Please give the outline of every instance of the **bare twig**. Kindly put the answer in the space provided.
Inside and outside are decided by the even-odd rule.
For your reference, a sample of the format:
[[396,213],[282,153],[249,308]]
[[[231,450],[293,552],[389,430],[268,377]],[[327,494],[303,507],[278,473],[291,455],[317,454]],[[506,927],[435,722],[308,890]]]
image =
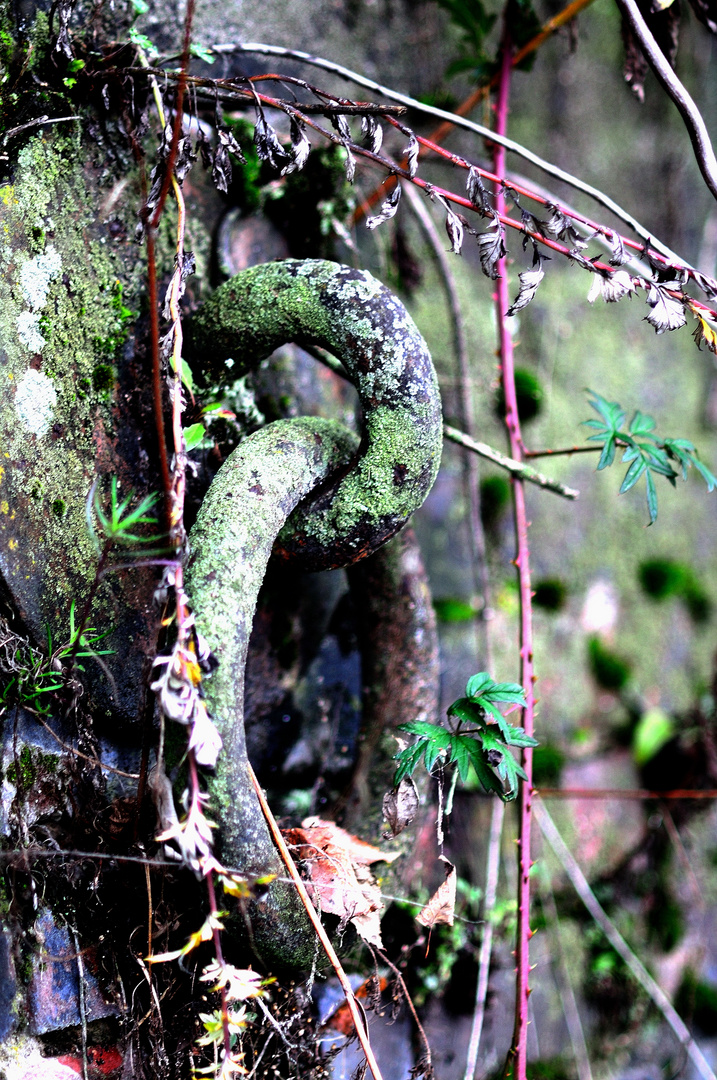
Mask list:
[[444,423],[443,428],[444,436],[491,461],[510,472],[516,479],[525,480],[572,500],[579,498],[579,491],[568,487],[559,482],[544,475],[523,462],[503,454],[487,444],[474,440],[454,427]]
[[87,1021],[84,967],[77,931],[75,927],[70,927],[75,948],[75,955],[78,973],[78,999],[81,1024],[82,1080],[88,1080],[87,1057]]
[[696,159],[704,180],[711,193],[717,198],[717,162],[706,125],[694,101],[671,67],[646,23],[635,0],[617,0],[618,5],[639,41],[644,55],[656,77],[676,106],[682,117],[691,140]]
[[572,788],[561,789],[549,788],[535,789],[535,793],[543,799],[548,798],[579,798],[647,800],[717,799],[717,789],[677,789],[666,792],[657,792],[644,789],[594,789]]
[[479,955],[479,964],[475,1003],[464,1076],[464,1080],[473,1080],[476,1073],[480,1043],[485,1012],[485,1004],[487,995],[494,926],[491,916],[495,906],[500,862],[500,848],[504,815],[504,803],[499,799],[494,799],[492,807],[483,913],[485,919]]
[[682,261],[668,248],[655,239],[650,232],[631,215],[601,191],[534,154],[520,144],[484,126],[434,106],[427,105],[396,91],[332,61],[298,50],[260,43],[214,45],[210,50],[218,54],[236,52],[279,56],[304,62],[327,71],[425,114],[430,115],[472,132],[499,145],[521,157],[555,178],[590,196],[624,222],[644,240],[671,261]]
[[[595,452],[603,449],[598,446],[571,446],[573,447],[559,448],[551,449],[551,448],[536,450],[525,450],[525,457],[534,458],[548,456],[552,457],[570,455],[577,453]],[[619,445],[626,445],[620,442]]]
[[[454,351],[458,369],[459,395],[459,411],[462,428],[471,439],[475,434],[475,423],[472,394],[471,375],[463,316],[455,280],[446,251],[430,213],[413,185],[405,184],[404,191],[408,202],[417,219],[432,250],[447,297],[453,333]],[[469,532],[475,590],[482,598],[482,605],[477,614],[483,633],[485,651],[488,652],[486,614],[489,610],[487,600],[489,588],[485,539],[481,518],[480,499],[480,476],[477,462],[473,453],[462,454],[464,487],[468,506]],[[486,659],[486,667],[489,671],[491,666]]]
[[534,812],[544,836],[570,879],[581,900],[612,946],[625,963],[636,980],[661,1012],[703,1080],[716,1080],[714,1073],[685,1024],[662,989],[655,981],[619,932],[598,901],[576,860],[563,840],[542,800],[538,798],[534,800]]
[[[554,968],[558,981],[559,993],[578,1074],[578,1080],[592,1080],[592,1072],[583,1028],[573,990],[570,964],[561,932],[557,908],[549,876],[545,873],[541,873],[540,880],[541,901],[544,913],[553,931],[551,936],[558,946],[559,962]],[[553,957],[556,951],[553,947]]]
[[35,719],[57,742],[63,751],[86,761],[96,767],[101,769],[126,778],[135,780],[139,779],[139,774],[130,773],[108,765],[104,763],[99,759],[86,754],[66,744],[58,734],[43,720],[39,714],[33,712]]
[[[390,969],[393,973],[400,985],[408,1008],[411,1014],[417,1029],[423,1050],[423,1058],[428,1067],[427,1071],[432,1069],[432,1054],[429,1042],[403,978],[401,972],[392,962],[384,951],[378,949],[378,954]],[[373,948],[369,946],[373,953]]]
[[[513,1059],[516,1080],[527,1080],[527,1043],[529,1016],[530,936],[530,908],[532,747],[528,746],[522,751],[522,763],[526,778],[519,790],[518,881],[518,901],[516,947],[515,1027],[509,1058]],[[513,501],[516,549],[515,563],[519,586],[521,683],[524,689],[526,704],[520,717],[527,736],[533,736],[534,692],[532,597],[528,527],[523,478],[513,476]],[[508,263],[505,254],[498,258],[495,307],[498,330],[500,366],[505,403],[505,420],[511,456],[520,461],[524,451],[516,394],[513,341],[506,314],[510,305],[508,289]],[[502,136],[507,127],[511,78],[512,43],[506,15],[502,46],[501,72],[496,109],[496,129]],[[499,177],[505,173],[505,147],[494,144],[494,170]],[[500,186],[495,195],[496,211],[504,214],[506,210],[504,188]]]
[[703,894],[686,850],[674,821],[672,814],[667,806],[661,806],[661,812],[664,826],[689,882],[693,900],[698,909],[703,910],[705,906],[705,902]]
[[[554,33],[590,4],[593,0],[573,0],[564,9],[545,23],[540,32],[516,52],[512,58],[512,63],[514,67],[536,50]],[[488,82],[479,86],[455,109],[455,116],[468,116],[479,103],[489,96],[490,92],[498,83],[498,72]],[[360,220],[367,208],[371,208],[381,198],[382,188],[377,188],[364,200],[354,213],[354,221]],[[444,121],[428,136],[433,143],[441,143],[453,129],[453,122]]]
[[33,120],[8,130],[3,137],[2,144],[4,145],[12,138],[26,130],[33,127],[64,122],[80,122],[82,117],[76,116],[70,116],[50,118],[45,114]]
[[300,899],[342,987],[354,1024],[357,1035],[375,1080],[383,1079],[371,1047],[361,1014],[358,1007],[352,987],[317,913],[310,899],[282,835],[252,768],[248,765],[250,776],[267,823],[280,854],[295,885]]
[[[546,476],[527,464],[505,455],[490,445],[474,439],[469,435],[457,428],[444,422],[443,427],[444,437],[501,467],[515,476],[561,495],[572,500],[579,498],[579,491]],[[335,373],[344,379],[348,378],[342,364],[323,349],[315,346],[303,345],[304,350]]]

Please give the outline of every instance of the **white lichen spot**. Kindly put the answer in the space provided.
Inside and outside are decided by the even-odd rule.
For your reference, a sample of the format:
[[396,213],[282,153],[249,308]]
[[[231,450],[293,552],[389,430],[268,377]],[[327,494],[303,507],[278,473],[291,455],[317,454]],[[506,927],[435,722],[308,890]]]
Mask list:
[[57,399],[56,391],[52,382],[47,376],[33,369],[29,369],[18,384],[15,399],[15,407],[19,422],[27,432],[40,436],[44,435],[50,428]]
[[51,282],[60,274],[62,267],[61,256],[54,246],[50,245],[45,252],[27,261],[22,267],[20,273],[20,283],[23,295],[31,311],[37,311],[44,307]]
[[16,323],[18,336],[22,344],[33,354],[40,353],[46,344],[46,340],[40,331],[40,314],[29,311],[23,311],[17,318]]

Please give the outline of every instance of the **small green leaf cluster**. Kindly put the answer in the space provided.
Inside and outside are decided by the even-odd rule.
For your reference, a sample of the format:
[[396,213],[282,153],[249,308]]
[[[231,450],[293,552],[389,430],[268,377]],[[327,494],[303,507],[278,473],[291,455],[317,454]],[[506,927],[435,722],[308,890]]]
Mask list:
[[448,717],[457,722],[453,731],[429,722],[415,721],[399,726],[401,730],[418,737],[412,746],[401,750],[396,756],[398,764],[394,781],[397,786],[404,777],[411,776],[422,759],[429,773],[438,760],[445,766],[454,764],[463,783],[468,779],[472,768],[485,791],[497,794],[506,802],[517,796],[519,779],[527,779],[526,775],[511,753],[509,747],[523,748],[537,746],[537,741],[526,734],[522,728],[510,725],[498,708],[498,704],[526,705],[524,690],[518,683],[496,683],[488,673],[482,672],[470,677],[466,687],[466,695],[453,703],[448,710]]
[[16,644],[13,653],[0,660],[0,671],[11,676],[2,686],[0,693],[0,705],[16,701],[42,715],[50,714],[53,706],[54,695],[67,687],[67,674],[63,664],[74,659],[76,669],[84,670],[83,665],[75,661],[111,654],[112,650],[101,650],[96,647],[109,631],[100,634],[92,627],[82,628],[75,625],[75,604],[73,600],[70,607],[70,632],[67,641],[57,647],[53,643],[51,631],[47,629],[47,653],[43,654],[23,638],[16,637]]
[[618,446],[625,447],[621,462],[629,465],[619,492],[623,494],[635,485],[641,476],[645,475],[648,512],[651,524],[657,519],[657,496],[653,474],[665,476],[674,487],[679,474],[673,463],[682,471],[682,477],[686,480],[688,467],[693,466],[702,476],[711,492],[717,484],[717,478],[697,459],[695,446],[686,439],[661,438],[654,434],[655,422],[651,416],[636,410],[627,430],[623,429],[626,413],[618,403],[608,401],[593,391],[587,390],[591,396],[590,405],[600,414],[601,420],[592,419],[582,422],[597,431],[587,439],[604,444],[596,469],[601,470],[613,464]]
[[139,526],[156,523],[156,518],[148,516],[157,499],[156,493],[145,496],[133,510],[129,509],[134,493],[132,489],[121,503],[119,497],[117,476],[111,478],[109,514],[104,512],[96,484],[92,487],[87,504],[87,521],[89,532],[99,553],[100,547],[91,513],[93,509],[106,543],[120,545],[143,544],[154,541],[156,537],[143,537],[132,531]]

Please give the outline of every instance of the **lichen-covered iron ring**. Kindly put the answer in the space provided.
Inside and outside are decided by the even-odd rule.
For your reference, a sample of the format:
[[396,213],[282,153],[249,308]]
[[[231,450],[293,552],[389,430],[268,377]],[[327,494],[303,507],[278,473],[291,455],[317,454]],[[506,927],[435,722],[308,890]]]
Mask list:
[[[437,473],[441,450],[441,407],[436,377],[426,344],[400,301],[368,273],[330,262],[289,260],[250,268],[220,287],[193,320],[189,333],[190,357],[210,379],[226,376],[226,359],[233,359],[232,373],[241,374],[286,342],[324,346],[341,360],[358,391],[364,413],[361,442],[339,423],[312,418],[279,421],[249,436],[225,462],[210,487],[190,535],[192,550],[186,578],[198,625],[220,664],[207,685],[207,699],[224,743],[211,788],[222,831],[223,863],[253,875],[283,872],[248,776],[243,717],[246,656],[257,596],[272,549],[310,569],[346,566],[373,552],[395,534],[425,498]],[[290,886],[277,881],[251,916],[256,951],[269,962],[303,966],[313,963],[314,943]]]

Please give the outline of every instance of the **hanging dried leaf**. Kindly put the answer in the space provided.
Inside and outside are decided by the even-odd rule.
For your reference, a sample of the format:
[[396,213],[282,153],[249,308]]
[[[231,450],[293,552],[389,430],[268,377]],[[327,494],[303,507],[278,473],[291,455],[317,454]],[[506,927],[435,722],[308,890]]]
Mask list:
[[266,120],[265,116],[261,112],[257,117],[254,133],[254,141],[258,157],[270,164],[272,168],[279,170],[281,166],[281,161],[287,159],[288,155],[282,146],[274,129]]
[[626,271],[615,271],[613,274],[603,274],[595,273],[587,299],[592,304],[600,295],[607,304],[617,302],[637,289],[632,278]]
[[329,117],[333,127],[337,130],[343,141],[351,141],[351,133],[347,118],[344,114],[338,114],[332,113]]
[[396,182],[394,188],[383,203],[380,210],[379,214],[368,218],[366,222],[366,227],[371,230],[375,229],[384,222],[394,217],[397,211],[402,191],[400,183]]
[[[688,298],[671,295],[667,288],[659,286],[651,286],[647,298],[647,302],[653,310],[649,315],[645,317],[648,322],[655,327],[657,333],[661,333],[667,330],[671,331],[679,328],[686,324],[685,305]],[[673,283],[673,288],[677,287]]]
[[190,140],[188,136],[184,136],[178,140],[177,151],[174,164],[174,173],[179,183],[182,183],[189,171],[196,158],[196,154],[193,149]]
[[223,124],[217,127],[217,133],[218,141],[243,164],[246,164],[246,159],[239,144],[231,130]]
[[609,260],[610,265],[618,267],[628,261],[628,257],[625,252],[624,244],[622,238],[618,232],[614,231],[611,233],[605,233],[606,237],[609,241],[611,246],[611,256]]
[[694,270],[692,275],[695,282],[704,294],[710,299],[717,297],[717,281]]
[[177,291],[177,300],[181,299],[185,292],[187,278],[196,272],[196,260],[193,252],[185,252],[182,258],[181,268],[178,264],[177,255],[175,255],[175,269],[166,291],[163,312],[163,318],[167,320],[171,318],[170,300],[176,276],[179,275],[179,283]]
[[[521,217],[521,221],[524,229],[530,232],[537,232],[543,235],[543,230],[544,222],[534,216],[533,214],[521,207],[520,209]],[[523,244],[524,250],[529,238],[525,236],[523,240]]]
[[147,197],[146,208],[149,211],[154,210],[158,203],[166,171],[166,165],[164,160],[160,160],[151,171],[150,178],[150,189]]
[[407,165],[407,170],[411,179],[415,177],[417,170],[417,166],[420,149],[420,146],[417,137],[412,133],[410,137],[408,145],[406,149],[405,154]]
[[391,863],[399,857],[399,853],[386,852],[346,831],[330,821],[314,817],[302,820],[302,828],[310,834],[310,842],[322,847],[328,844],[338,844],[348,853],[354,863],[368,865],[381,861]]
[[693,338],[700,349],[703,341],[707,346],[708,350],[717,355],[717,329],[711,325],[698,313],[694,312],[697,319],[698,323],[693,333]]
[[538,254],[533,266],[530,270],[523,272],[519,274],[519,293],[515,300],[506,313],[506,316],[512,316],[524,308],[532,301],[545,274],[542,268],[542,258]]
[[647,299],[647,303],[652,309],[649,315],[645,317],[646,321],[655,328],[657,334],[677,329],[687,324],[682,300],[673,296],[662,286],[651,284]]
[[246,160],[237,141],[229,129],[221,126],[217,126],[217,145],[213,156],[212,171],[212,179],[218,190],[226,193],[232,178],[232,165],[230,160],[229,153],[233,153],[244,164]]
[[455,866],[441,854],[440,858],[446,865],[446,878],[416,918],[419,923],[429,929],[439,924],[453,925],[456,897],[457,874]]
[[580,266],[585,269],[592,271],[595,269],[593,263],[583,255],[579,249],[575,248],[571,248],[568,252],[568,257]]
[[333,823],[310,817],[302,823],[302,828],[286,830],[284,834],[288,844],[293,846],[295,856],[307,863],[309,877],[321,911],[337,915],[344,927],[350,921],[364,940],[382,949],[380,933],[380,913],[383,907],[380,896],[380,890],[368,868],[372,863],[380,861],[392,862],[399,853],[385,853],[340,828]]
[[480,210],[488,209],[488,194],[482,182],[481,176],[475,167],[471,166],[468,172],[466,184],[466,190],[471,203]]
[[363,116],[361,127],[365,143],[370,150],[375,154],[379,154],[383,140],[383,129],[374,116]]
[[73,8],[75,5],[75,0],[59,0],[56,6],[56,13],[59,23],[59,27],[55,45],[55,51],[63,53],[70,60],[74,59],[69,35],[69,24]]
[[462,222],[458,215],[446,204],[446,210],[447,214],[445,224],[447,234],[451,243],[451,249],[453,253],[460,254],[463,243],[464,235],[464,227]]
[[597,234],[593,233],[587,237],[583,236],[575,227],[572,222],[562,211],[558,206],[549,202],[546,207],[552,213],[546,222],[536,218],[533,219],[537,229],[543,236],[548,236],[554,239],[561,239],[575,250],[580,251],[586,248],[591,238]]
[[211,166],[213,158],[211,146],[202,125],[199,123],[197,132],[196,147],[201,157],[202,163],[205,169]]
[[[670,66],[674,68],[678,48],[681,8],[679,3],[672,3],[668,6],[658,4],[652,5],[643,1],[639,5],[642,14],[660,49],[667,59]],[[648,63],[643,53],[642,48],[627,19],[623,16],[621,29],[625,51],[624,78],[635,94],[640,102],[644,102],[644,82],[648,69]]]
[[291,161],[281,171],[281,175],[288,175],[303,168],[308,158],[311,146],[303,126],[295,116],[291,116]]
[[497,217],[495,217],[493,226],[477,236],[482,272],[491,279],[496,280],[499,276],[497,265],[498,261],[507,253],[504,242],[504,231]]
[[418,810],[419,802],[418,794],[414,781],[409,777],[404,777],[396,788],[384,795],[383,802],[383,815],[389,827],[388,831],[383,834],[384,839],[393,839],[402,832],[415,817]]
[[355,158],[349,149],[348,145],[344,145],[344,149],[346,154],[345,171],[347,182],[352,184],[354,182],[356,166]]
[[559,239],[571,226],[571,222],[556,205],[552,203],[548,203],[546,207],[550,212],[550,217],[547,221],[541,222],[544,232],[555,239]]
[[216,148],[214,153],[212,167],[212,180],[216,188],[221,192],[226,193],[231,182],[232,174],[232,167],[226,147],[220,143]]
[[707,28],[713,34],[717,34],[717,7],[714,0],[690,0],[691,6],[696,16]]

